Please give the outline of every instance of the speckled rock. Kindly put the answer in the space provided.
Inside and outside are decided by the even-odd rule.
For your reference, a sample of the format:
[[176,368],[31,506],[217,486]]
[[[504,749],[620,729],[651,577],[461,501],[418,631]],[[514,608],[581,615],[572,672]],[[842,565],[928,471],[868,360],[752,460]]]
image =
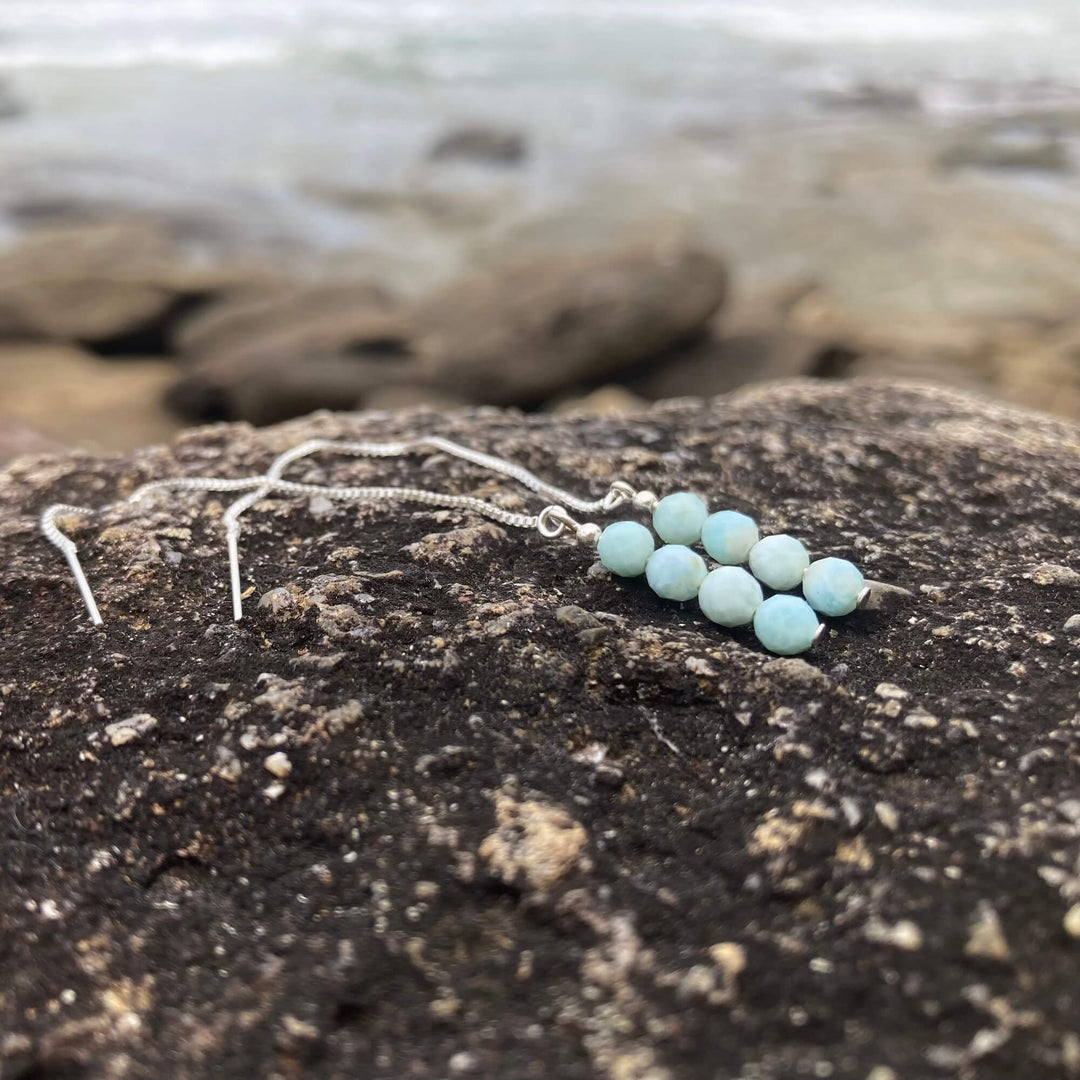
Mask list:
[[[769,386],[706,405],[667,405],[627,416],[576,420],[479,410],[451,415],[321,415],[257,433],[241,424],[191,431],[171,446],[124,456],[24,459],[0,476],[0,625],[0,1077],[312,1078],[488,1076],[681,1080],[964,1076],[1053,1080],[1080,1075],[1076,949],[1080,649],[1062,626],[1080,607],[1080,428],[955,393],[856,383]],[[586,550],[443,510],[332,507],[272,498],[250,517],[242,542],[247,618],[230,623],[219,499],[190,495],[76,525],[106,627],[89,626],[61,558],[37,534],[33,515],[52,500],[101,503],[147,479],[178,474],[244,474],[304,437],[401,438],[420,424],[598,494],[615,474],[659,493],[689,489],[805,539],[813,554],[847,557],[893,590],[877,609],[830,622],[825,642],[796,661],[768,656],[747,630],[729,631],[601,570]],[[465,464],[314,459],[298,469],[312,479],[428,483],[525,507],[536,501]],[[158,722],[114,746],[105,730],[140,713]]]

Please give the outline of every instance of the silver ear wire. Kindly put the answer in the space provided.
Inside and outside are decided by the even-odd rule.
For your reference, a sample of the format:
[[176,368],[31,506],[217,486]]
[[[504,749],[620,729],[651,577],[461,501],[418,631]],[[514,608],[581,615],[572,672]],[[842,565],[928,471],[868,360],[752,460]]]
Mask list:
[[100,626],[103,622],[91,588],[79,560],[76,544],[62,532],[56,524],[56,516],[63,514],[75,514],[81,516],[91,516],[95,512],[87,508],[64,504],[55,504],[46,508],[40,519],[40,528],[44,534],[64,555],[74,578],[93,625]]

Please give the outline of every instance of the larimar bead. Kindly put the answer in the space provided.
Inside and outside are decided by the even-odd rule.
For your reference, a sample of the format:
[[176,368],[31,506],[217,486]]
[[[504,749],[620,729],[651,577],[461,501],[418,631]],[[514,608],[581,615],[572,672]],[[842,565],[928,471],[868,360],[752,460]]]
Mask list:
[[704,615],[712,621],[727,627],[741,626],[750,623],[757,609],[763,601],[763,594],[760,585],[747,571],[735,566],[724,566],[713,570],[707,575],[698,592],[699,604]]
[[846,559],[828,557],[812,562],[803,575],[803,593],[807,601],[816,611],[829,616],[840,616],[848,614],[856,608],[860,592],[864,587],[864,577],[857,567]]
[[751,572],[764,584],[775,590],[793,589],[801,583],[803,574],[810,562],[809,553],[801,542],[786,533],[765,537],[752,547],[748,557]]
[[646,577],[649,585],[657,595],[669,600],[686,601],[697,596],[699,589],[707,574],[706,562],[695,552],[684,545],[667,544],[657,549],[647,562]]
[[602,564],[611,572],[621,577],[635,577],[645,572],[646,565],[655,548],[655,543],[651,532],[643,525],[634,521],[619,521],[608,526],[603,530],[597,545],[597,551]]
[[806,601],[799,597],[782,594],[777,594],[767,599],[758,607],[753,620],[755,634],[765,648],[776,654],[788,656],[803,652],[810,648],[818,631],[819,625],[818,616]]
[[679,492],[667,496],[660,500],[653,513],[652,523],[656,532],[666,543],[678,545],[692,545],[700,540],[702,527],[708,515],[707,506],[699,497],[689,492]]
[[760,539],[757,523],[747,515],[731,510],[725,510],[713,514],[706,519],[701,531],[701,539],[706,552],[721,564],[734,566],[746,562],[751,549]]

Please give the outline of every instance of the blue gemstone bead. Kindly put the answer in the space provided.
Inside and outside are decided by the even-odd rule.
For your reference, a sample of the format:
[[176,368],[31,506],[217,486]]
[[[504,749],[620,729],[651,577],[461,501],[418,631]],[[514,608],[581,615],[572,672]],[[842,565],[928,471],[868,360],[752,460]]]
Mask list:
[[731,510],[725,510],[713,514],[706,519],[701,531],[701,541],[707,553],[723,565],[736,565],[746,562],[751,548],[757,543],[760,537],[757,523],[747,515]]
[[803,575],[803,593],[807,601],[816,611],[829,616],[843,616],[855,610],[860,592],[864,587],[864,577],[857,567],[849,561],[841,558],[829,557],[812,562]]
[[810,648],[820,625],[817,615],[807,602],[799,597],[783,594],[777,594],[767,599],[758,607],[753,620],[755,634],[764,647],[774,653],[787,656],[799,654]]
[[712,621],[727,627],[741,626],[750,623],[763,598],[761,587],[751,575],[740,567],[724,566],[711,571],[701,585],[698,596],[699,604],[704,615]]
[[646,565],[655,548],[654,535],[643,525],[634,521],[620,521],[607,526],[602,532],[597,547],[598,554],[602,564],[615,575],[626,577],[635,577],[645,572]]
[[786,533],[766,537],[753,546],[748,557],[751,572],[764,584],[775,590],[785,590],[795,588],[802,582],[803,573],[810,564],[809,553],[802,543]]
[[660,547],[650,558],[646,567],[646,577],[649,585],[657,595],[669,600],[686,601],[697,596],[699,589],[707,574],[707,567],[702,557],[686,546],[670,544]]
[[699,497],[689,492],[679,492],[667,496],[660,500],[654,511],[652,520],[655,531],[666,543],[680,545],[692,545],[700,540],[702,527],[708,515],[707,506]]

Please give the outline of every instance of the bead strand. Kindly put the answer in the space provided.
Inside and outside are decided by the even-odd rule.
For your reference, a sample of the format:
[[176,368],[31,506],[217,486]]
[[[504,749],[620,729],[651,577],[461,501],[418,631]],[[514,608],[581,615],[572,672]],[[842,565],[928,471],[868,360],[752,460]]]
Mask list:
[[[652,526],[664,544],[657,547],[651,531],[636,521],[617,521],[603,530],[596,544],[601,563],[616,576],[637,577],[644,573],[651,589],[665,600],[684,601],[697,598],[701,611],[711,621],[730,628],[752,624],[756,637],[765,648],[781,655],[795,655],[809,649],[825,629],[817,616],[842,616],[854,611],[866,593],[863,575],[851,561],[833,557],[812,561],[808,549],[796,538],[784,533],[761,537],[757,523],[748,515],[729,509],[710,514],[706,503],[692,492],[677,492],[660,499],[648,492],[638,492],[633,505],[652,512]],[[691,546],[698,543],[720,565],[712,569]],[[766,599],[762,584],[775,593]],[[802,587],[801,597],[787,591]]]

